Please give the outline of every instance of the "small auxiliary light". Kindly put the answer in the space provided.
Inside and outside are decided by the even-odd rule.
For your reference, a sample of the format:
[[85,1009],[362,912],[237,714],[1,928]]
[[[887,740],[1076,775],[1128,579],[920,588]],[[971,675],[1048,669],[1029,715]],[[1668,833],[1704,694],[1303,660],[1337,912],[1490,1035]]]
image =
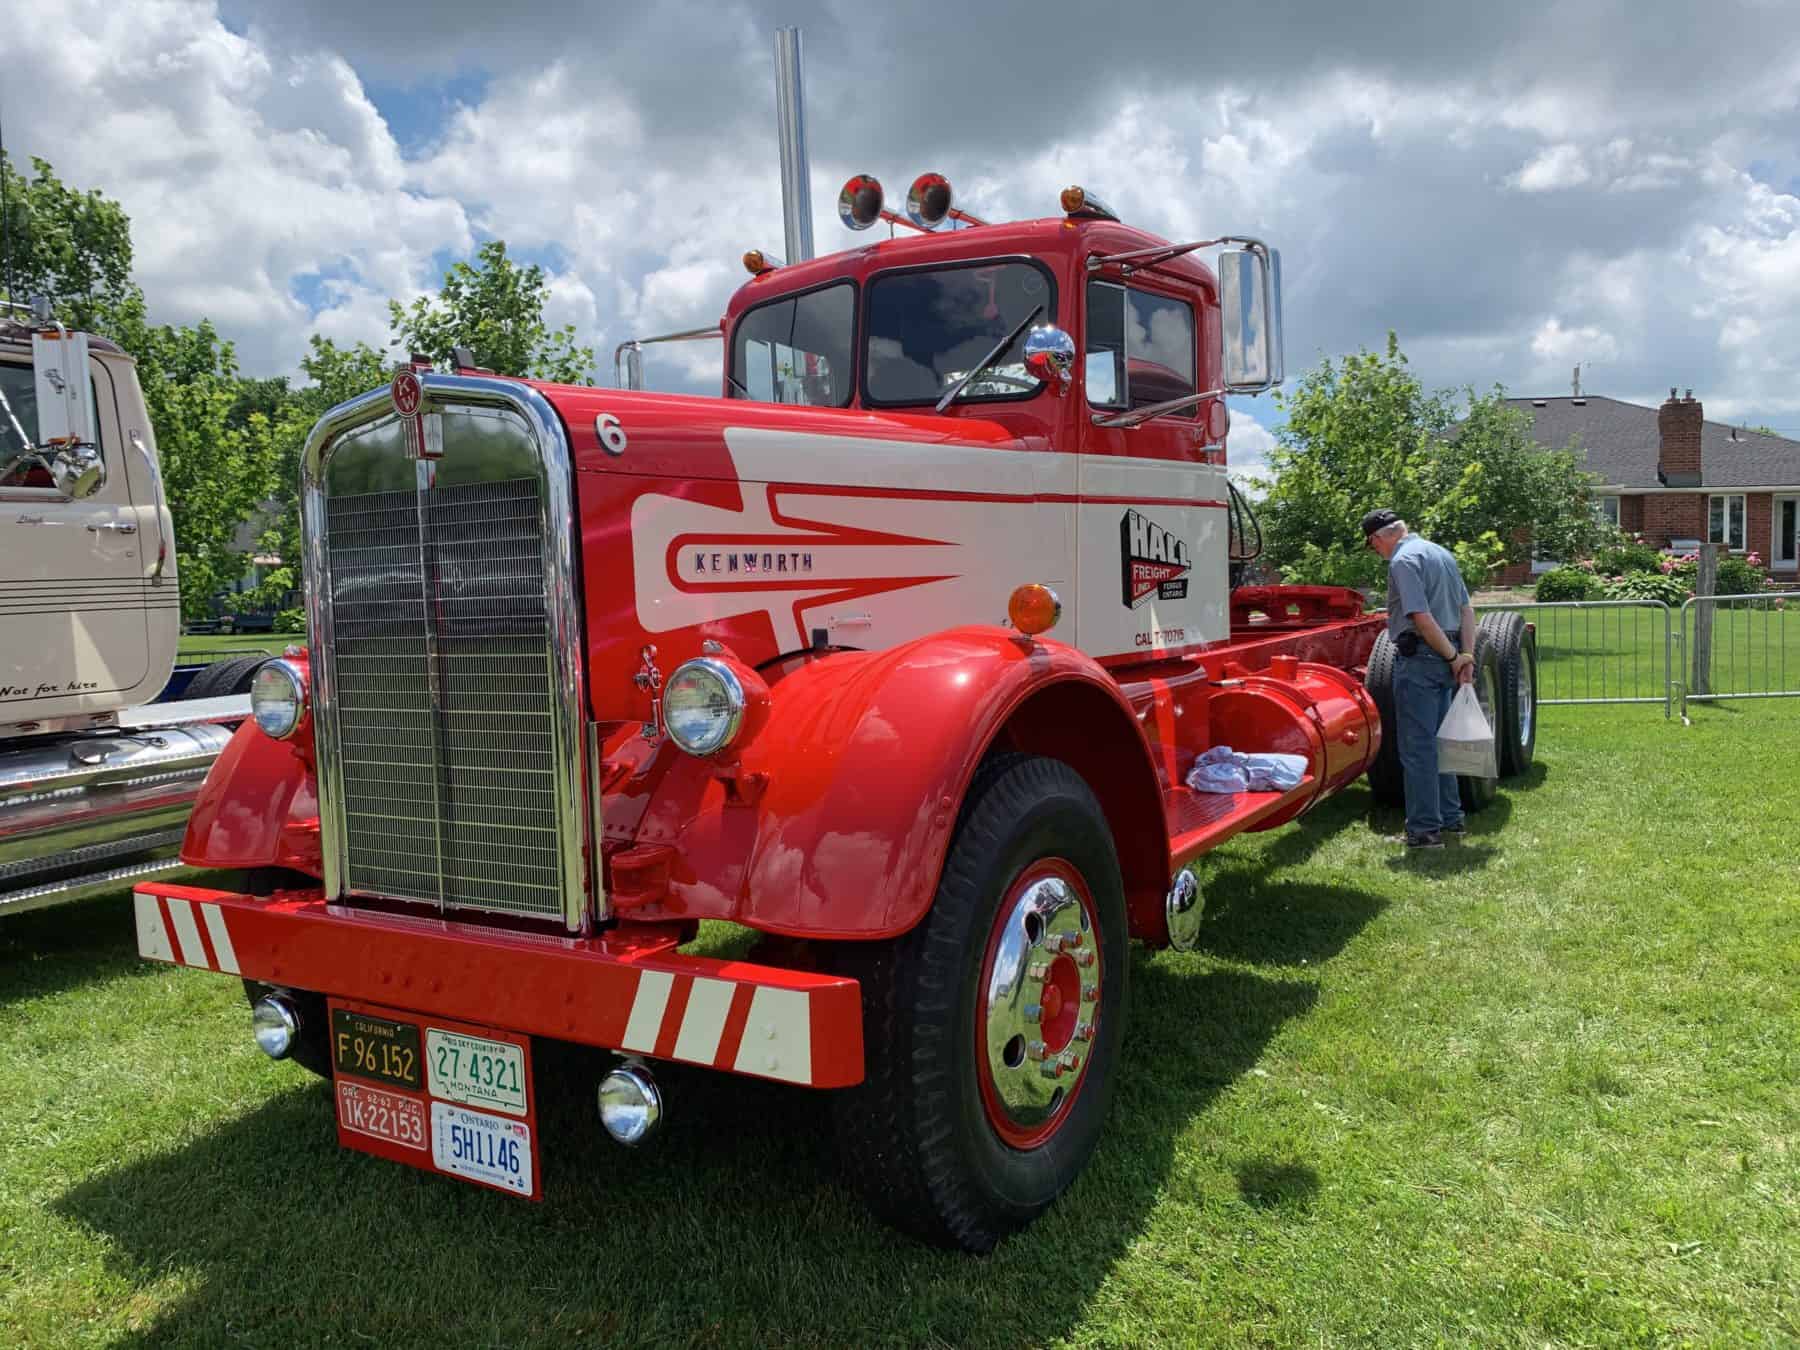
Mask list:
[[1013,591],[1008,603],[1008,617],[1013,627],[1022,634],[1034,636],[1049,630],[1060,620],[1062,609],[1060,599],[1052,589],[1040,583],[1029,583],[1020,586]]
[[742,263],[751,275],[759,276],[776,269],[780,264],[758,249],[751,249],[742,254]]
[[1060,202],[1066,215],[1119,221],[1119,217],[1112,209],[1092,193],[1078,185],[1073,185],[1061,191]]
[[614,1140],[628,1146],[635,1146],[656,1133],[662,1121],[662,1097],[656,1082],[644,1064],[628,1063],[615,1068],[604,1077],[598,1089],[598,1105],[603,1127]]

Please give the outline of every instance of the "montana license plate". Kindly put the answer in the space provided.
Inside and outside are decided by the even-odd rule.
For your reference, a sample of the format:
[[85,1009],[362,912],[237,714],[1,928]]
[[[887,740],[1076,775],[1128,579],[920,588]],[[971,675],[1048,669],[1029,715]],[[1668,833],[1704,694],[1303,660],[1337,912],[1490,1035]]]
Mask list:
[[330,1000],[339,1143],[347,1147],[528,1198],[541,1198],[529,1038],[520,1034],[387,1008]]

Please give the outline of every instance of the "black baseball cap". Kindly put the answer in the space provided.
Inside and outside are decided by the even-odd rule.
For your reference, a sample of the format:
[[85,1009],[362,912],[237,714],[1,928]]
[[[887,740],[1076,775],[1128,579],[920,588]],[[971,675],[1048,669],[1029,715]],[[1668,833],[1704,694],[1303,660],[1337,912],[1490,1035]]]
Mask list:
[[1368,512],[1362,519],[1361,526],[1366,540],[1369,536],[1378,531],[1401,521],[1400,515],[1392,509],[1382,508]]

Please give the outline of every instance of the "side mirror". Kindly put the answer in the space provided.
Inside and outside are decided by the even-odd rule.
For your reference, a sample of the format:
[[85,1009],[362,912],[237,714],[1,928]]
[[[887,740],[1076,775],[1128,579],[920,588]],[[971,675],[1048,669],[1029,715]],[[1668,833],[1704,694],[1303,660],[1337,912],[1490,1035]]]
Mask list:
[[1047,383],[1056,383],[1060,392],[1066,389],[1071,381],[1076,357],[1076,349],[1072,338],[1063,330],[1053,325],[1044,325],[1032,329],[1026,338],[1023,361],[1027,373],[1035,379]]
[[32,334],[33,365],[38,424],[37,446],[48,462],[61,448],[72,446],[94,447],[97,443],[87,334],[71,333],[59,327],[51,331],[39,330]]
[[93,444],[72,443],[61,447],[47,449],[43,455],[57,491],[73,499],[86,498],[99,491],[106,481],[105,465],[98,450]]
[[1259,393],[1283,382],[1284,375],[1279,252],[1257,243],[1246,248],[1222,250],[1218,260],[1222,322],[1223,383],[1228,391],[1238,393]]

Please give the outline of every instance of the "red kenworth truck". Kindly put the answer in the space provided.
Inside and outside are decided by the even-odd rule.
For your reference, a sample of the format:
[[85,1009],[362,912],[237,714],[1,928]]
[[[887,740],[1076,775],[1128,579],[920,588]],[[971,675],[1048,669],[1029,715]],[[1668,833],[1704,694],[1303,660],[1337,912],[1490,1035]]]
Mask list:
[[[542,1037],[618,1052],[597,1093],[605,1129],[626,1143],[652,1133],[665,1108],[651,1065],[673,1060],[830,1091],[846,1173],[887,1219],[931,1241],[982,1251],[1041,1212],[1079,1173],[1098,1141],[1120,1073],[1130,944],[1195,946],[1203,903],[1189,863],[1235,833],[1287,823],[1374,766],[1391,796],[1399,776],[1383,745],[1381,620],[1349,589],[1231,586],[1249,519],[1226,482],[1227,392],[1266,390],[1282,376],[1278,255],[1251,239],[1173,245],[1130,226],[1078,188],[1051,218],[990,225],[949,209],[947,183],[927,175],[911,200],[922,230],[790,266],[755,255],[717,330],[725,349],[719,397],[557,386],[417,363],[321,420],[302,456],[308,643],[257,674],[254,711],[213,767],[185,835],[184,860],[234,872],[226,888],[144,883],[134,893],[142,955],[242,977],[260,1046],[331,1079],[343,1145],[536,1199],[557,1147],[538,1132],[532,1047]],[[1195,792],[1185,782],[1199,754],[1214,746],[1301,756],[1305,773],[1288,790]],[[1518,754],[1529,754],[1530,680],[1499,661],[1530,654],[1516,618],[1483,643],[1483,690]],[[705,918],[770,935],[745,961],[686,952]],[[889,218],[873,179],[855,179],[841,202],[852,226]]]

